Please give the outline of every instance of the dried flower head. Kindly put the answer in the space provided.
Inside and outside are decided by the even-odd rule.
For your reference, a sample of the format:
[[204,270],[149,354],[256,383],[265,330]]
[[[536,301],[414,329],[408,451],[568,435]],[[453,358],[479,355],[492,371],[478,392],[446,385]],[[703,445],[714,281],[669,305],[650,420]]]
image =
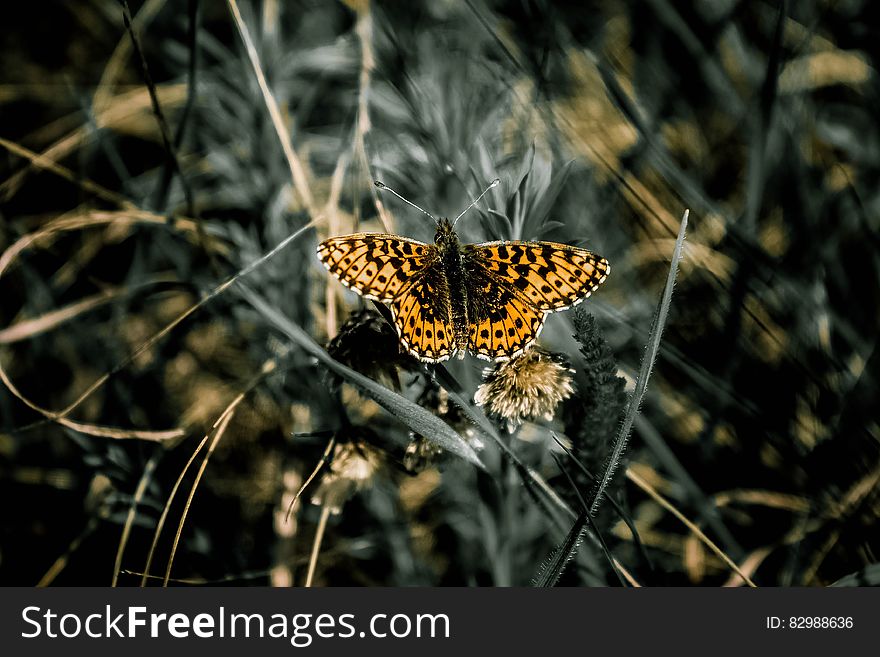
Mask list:
[[415,473],[420,472],[432,466],[443,453],[443,449],[434,442],[418,434],[413,434],[412,439],[406,449],[403,460],[403,466],[408,472]]
[[[457,432],[476,450],[482,449],[483,445],[479,440],[470,421],[457,405],[450,400],[447,390],[437,385],[435,381],[429,380],[415,403],[441,419]],[[444,455],[444,450],[435,443],[421,435],[411,432],[411,440],[404,455],[403,464],[406,469],[411,472],[419,472],[433,466]]]
[[380,465],[381,461],[378,451],[367,443],[359,440],[336,444],[329,468],[324,474],[318,487],[311,499],[311,503],[327,507],[331,513],[338,514],[346,501],[356,492],[369,486]]
[[416,400],[417,404],[435,415],[451,426],[455,431],[464,432],[472,429],[472,425],[465,414],[455,403],[450,400],[449,394],[446,389],[439,386],[434,380],[430,380]]
[[541,418],[552,420],[558,405],[573,394],[572,371],[562,357],[539,348],[532,348],[518,356],[484,370],[484,380],[477,390],[474,398],[477,405],[486,407],[488,412],[504,421],[511,432],[524,421]]
[[327,351],[335,359],[378,382],[399,390],[398,368],[414,371],[420,370],[419,362],[408,354],[401,352],[399,339],[395,331],[383,317],[372,309],[364,309],[352,313],[341,327],[339,332],[328,344]]

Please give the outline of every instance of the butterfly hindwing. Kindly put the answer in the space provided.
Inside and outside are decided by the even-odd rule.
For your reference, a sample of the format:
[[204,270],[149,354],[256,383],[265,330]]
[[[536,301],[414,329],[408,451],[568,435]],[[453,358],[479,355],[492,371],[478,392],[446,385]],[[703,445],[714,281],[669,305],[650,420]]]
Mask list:
[[535,242],[504,241],[463,246],[465,257],[481,266],[488,274],[508,284],[515,294],[532,306],[544,311],[553,311],[566,309],[584,300],[607,278],[610,268],[607,260],[584,249],[553,242]]
[[491,360],[504,360],[517,356],[535,342],[543,327],[545,313],[530,307],[506,289],[502,294],[503,304],[480,318],[475,318],[470,327],[468,349],[476,356]]
[[437,250],[435,246],[393,235],[374,233],[362,233],[327,239],[318,245],[318,257],[328,270],[345,285],[368,298],[386,302],[395,298],[433,262],[437,259]]
[[454,350],[454,327],[452,321],[447,280],[443,272],[435,265],[427,269],[424,274],[414,281],[404,293],[392,301],[391,309],[395,324],[402,342],[410,353],[427,362],[436,362],[449,358]]
[[535,341],[542,330],[546,313],[533,307],[520,298],[508,284],[500,280],[475,263],[466,261],[465,265],[470,323],[468,341],[468,350],[479,357],[491,360],[505,360],[521,353]]

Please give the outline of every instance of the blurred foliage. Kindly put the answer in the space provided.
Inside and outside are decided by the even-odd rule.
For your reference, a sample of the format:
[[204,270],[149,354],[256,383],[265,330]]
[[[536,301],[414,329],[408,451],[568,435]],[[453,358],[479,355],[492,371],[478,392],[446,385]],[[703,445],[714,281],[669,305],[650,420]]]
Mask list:
[[[590,490],[589,476],[566,456],[554,436],[593,474],[606,458],[610,440],[638,369],[683,209],[691,208],[689,233],[663,343],[627,454],[595,523],[608,549],[586,539],[561,584],[619,584],[607,552],[641,585],[742,585],[723,560],[637,482],[645,483],[703,531],[760,586],[865,583],[880,559],[878,381],[880,138],[876,17],[868,0],[757,3],[726,0],[576,3],[554,0],[383,3],[159,0],[131,3],[131,13],[175,152],[166,150],[140,62],[115,1],[27,3],[7,15],[1,35],[0,362],[9,382],[0,391],[0,583],[107,584],[138,585],[161,518],[148,584],[160,584],[180,525],[170,583],[303,584],[315,537],[321,542],[313,580],[320,585],[525,585],[573,524],[534,484],[546,480],[569,510]],[[436,215],[454,216],[496,176],[503,182],[459,223],[462,240],[547,239],[588,246],[611,260],[613,272],[574,327],[572,312],[551,316],[540,342],[572,364],[576,392],[554,420],[487,428],[453,400],[473,398],[485,365],[471,358],[432,370],[393,356],[385,329],[367,305],[327,277],[314,255],[316,240],[358,230],[386,230],[430,242],[430,221],[371,186],[376,177]],[[278,327],[281,316],[354,368],[447,423],[480,458],[484,470],[447,452],[387,411]],[[153,342],[152,338],[226,280],[305,227],[289,245],[246,275],[250,298],[233,286],[212,297]],[[304,177],[293,173],[248,54],[257,56]],[[363,351],[338,332],[352,312],[367,327]],[[228,5],[237,6],[255,47],[249,54]],[[89,392],[64,418],[52,416]],[[197,480],[185,523],[180,515]]]

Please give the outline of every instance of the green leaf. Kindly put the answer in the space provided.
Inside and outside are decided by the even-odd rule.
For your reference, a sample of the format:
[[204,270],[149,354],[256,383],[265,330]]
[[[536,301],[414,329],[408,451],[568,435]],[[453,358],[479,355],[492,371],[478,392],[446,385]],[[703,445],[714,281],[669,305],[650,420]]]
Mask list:
[[458,433],[437,417],[406,398],[378,384],[367,377],[335,360],[300,327],[273,307],[262,297],[245,285],[239,284],[237,288],[242,297],[279,330],[332,371],[356,387],[415,432],[434,442],[441,447],[463,458],[481,468],[485,468],[475,451]]

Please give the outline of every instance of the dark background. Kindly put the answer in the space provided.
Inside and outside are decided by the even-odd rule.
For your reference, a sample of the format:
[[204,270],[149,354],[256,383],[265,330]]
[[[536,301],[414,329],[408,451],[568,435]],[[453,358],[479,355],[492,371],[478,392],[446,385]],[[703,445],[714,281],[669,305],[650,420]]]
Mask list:
[[[284,512],[332,438],[371,446],[378,469],[327,521],[314,574],[318,585],[526,585],[568,530],[529,495],[516,468],[462,419],[439,413],[467,438],[481,440],[485,473],[452,455],[406,470],[407,427],[328,373],[232,289],[209,301],[129,363],[130,355],[211,289],[311,221],[315,226],[246,278],[272,307],[324,344],[361,302],[327,276],[313,254],[317,240],[358,230],[387,230],[430,242],[433,230],[427,218],[383,195],[381,223],[371,179],[379,178],[433,213],[454,216],[495,176],[502,178],[487,206],[461,222],[461,239],[540,238],[585,245],[610,259],[614,273],[584,309],[593,315],[629,390],[637,373],[683,210],[691,209],[685,252],[661,349],[626,456],[596,522],[610,553],[641,585],[742,585],[715,551],[629,477],[645,480],[760,585],[784,586],[876,580],[878,495],[877,332],[880,132],[876,46],[879,22],[870,2],[549,2],[241,2],[239,7],[304,175],[295,183],[228,4],[174,0],[131,4],[148,76],[127,32],[120,3],[95,0],[75,3],[20,3],[5,11],[0,39],[0,250],[0,364],[19,394],[0,388],[0,583],[72,585],[138,585],[162,510],[168,513],[150,573],[162,578],[185,502],[206,452],[200,451],[169,507],[169,496],[195,449],[240,392],[245,394],[211,453],[181,529],[171,580],[173,584],[302,585],[323,511],[311,498],[333,468],[321,472],[288,523]],[[578,406],[592,403],[584,385],[553,421],[530,423],[502,439],[573,506],[578,500],[553,455],[576,474],[550,433],[600,467],[611,446],[594,440]],[[416,400],[427,384],[419,371],[394,369],[386,348],[366,343],[366,374]],[[605,554],[587,540],[560,583],[570,585],[619,584]],[[573,336],[572,312],[551,317],[541,343],[568,358],[581,377],[590,373]],[[113,375],[68,415],[80,425],[47,420],[23,401],[53,412],[66,408],[106,371]],[[470,358],[448,367],[471,398],[485,364]],[[168,155],[145,82],[151,79],[174,149]],[[130,433],[176,430],[176,438],[143,441]],[[602,407],[605,422],[615,426],[619,409]],[[47,157],[72,176],[46,171]]]

